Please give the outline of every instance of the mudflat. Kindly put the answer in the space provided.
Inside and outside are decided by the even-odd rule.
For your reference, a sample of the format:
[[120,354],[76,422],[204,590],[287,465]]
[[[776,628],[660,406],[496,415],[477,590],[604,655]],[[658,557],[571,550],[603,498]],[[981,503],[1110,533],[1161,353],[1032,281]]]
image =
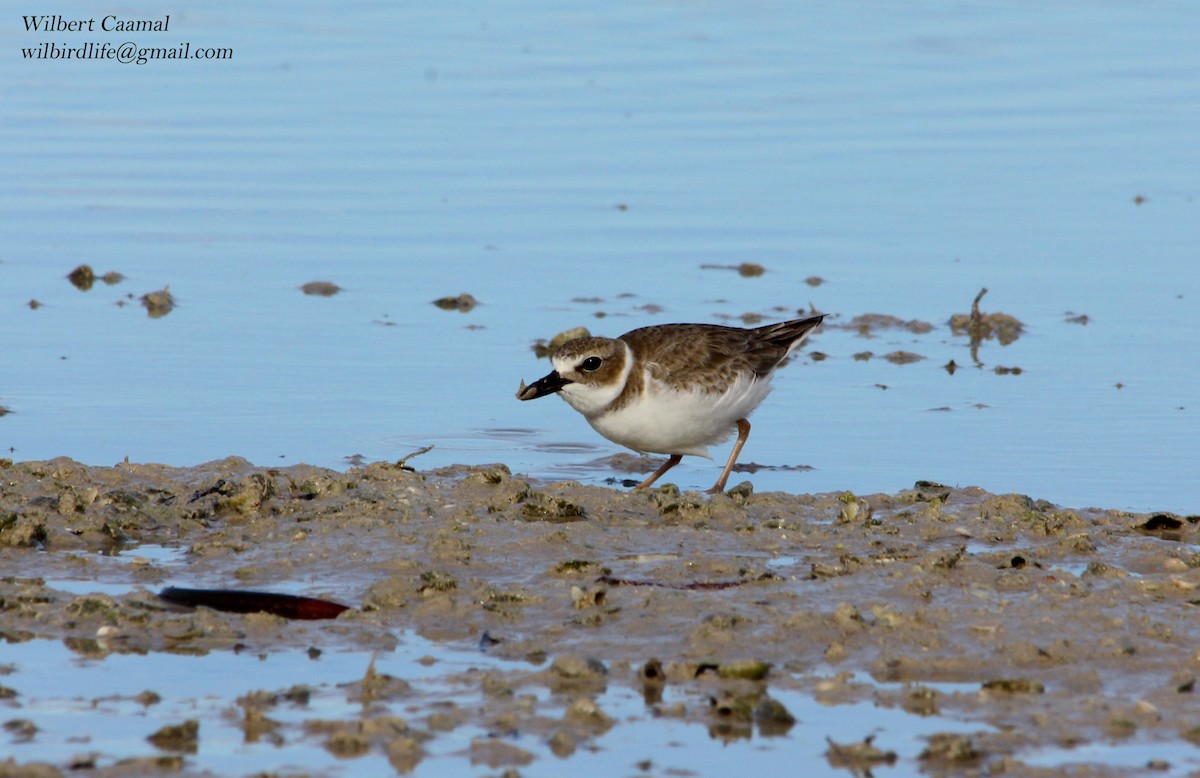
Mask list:
[[[642,493],[572,482],[534,483],[497,464],[417,472],[401,464],[376,463],[342,472],[306,466],[270,468],[231,458],[188,468],[130,464],[96,468],[71,461],[0,462],[0,640],[9,645],[37,640],[61,641],[79,655],[234,652],[392,650],[405,632],[445,645],[468,645],[512,665],[457,681],[469,703],[407,698],[403,719],[371,702],[403,694],[406,680],[367,673],[353,689],[365,702],[356,716],[273,730],[282,742],[324,748],[343,758],[382,753],[398,772],[409,772],[459,727],[511,728],[524,738],[473,739],[465,760],[515,772],[536,759],[566,758],[612,728],[637,725],[607,714],[596,702],[598,691],[615,686],[639,690],[651,715],[693,720],[717,737],[783,736],[799,723],[772,694],[798,691],[827,705],[871,701],[875,706],[978,723],[979,732],[931,737],[918,760],[921,771],[1052,775],[1109,774],[1103,765],[1032,768],[1023,759],[1040,749],[1139,740],[1175,749],[1200,742],[1200,706],[1194,686],[1200,670],[1200,553],[1194,545],[1198,517],[1062,507],[1025,496],[923,481],[896,495],[755,493],[749,481],[713,497],[665,486]],[[285,592],[332,600],[351,607],[333,620],[309,621],[181,607],[156,596],[168,586]],[[0,765],[4,775],[66,774],[73,755],[37,747],[36,681],[5,661],[0,644],[0,688],[9,690],[4,718],[31,727]],[[886,740],[831,740],[828,763],[859,773],[889,764]],[[245,697],[228,703],[250,733],[287,700],[286,689],[262,690],[248,677]],[[178,559],[113,566],[96,563],[102,554],[136,554],[139,547],[178,548]],[[65,591],[57,581],[106,583],[106,594]],[[93,754],[93,767],[116,771],[125,753]],[[153,676],[131,679],[130,695],[154,688]],[[165,758],[180,751],[169,732],[159,741]],[[1172,770],[1170,755],[1144,769]],[[546,743],[553,758],[527,746]]]

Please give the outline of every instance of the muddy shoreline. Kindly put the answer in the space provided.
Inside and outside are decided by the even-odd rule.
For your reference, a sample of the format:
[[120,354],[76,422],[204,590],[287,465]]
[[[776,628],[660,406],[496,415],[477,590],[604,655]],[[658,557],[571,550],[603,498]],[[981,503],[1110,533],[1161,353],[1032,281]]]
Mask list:
[[[979,723],[981,732],[931,742],[916,768],[928,772],[1049,775],[1110,774],[1103,765],[1032,768],[1022,758],[1040,748],[1137,741],[1200,744],[1200,708],[1194,688],[1200,669],[1200,550],[1195,546],[1197,517],[1056,506],[1036,499],[922,482],[904,493],[871,495],[755,493],[748,481],[715,498],[666,486],[644,493],[564,482],[532,482],[497,465],[419,472],[383,462],[340,472],[305,466],[266,469],[232,457],[187,469],[152,465],[85,466],[66,459],[0,465],[0,641],[60,640],[78,654],[310,650],[392,650],[406,629],[435,642],[468,642],[514,664],[508,672],[480,675],[478,708],[458,706],[448,721],[419,709],[402,729],[384,727],[366,706],[358,721],[333,722],[293,736],[325,746],[386,754],[399,773],[413,770],[436,739],[464,724],[495,725],[495,685],[509,689],[513,717],[562,758],[616,724],[589,704],[599,687],[628,686],[646,694],[648,708],[662,683],[708,703],[655,711],[738,732],[794,726],[773,702],[772,690],[798,690],[830,705],[853,701]],[[153,594],[170,585],[281,591],[321,597],[353,607],[335,620],[317,623],[171,607]],[[70,755],[40,752],[35,734],[0,762],[0,775],[66,774]],[[886,765],[886,741],[866,747],[854,737],[828,760],[850,771]],[[144,547],[179,548],[179,561],[106,566],[97,557]],[[13,692],[3,718],[37,724],[37,708],[23,712],[22,672],[15,666],[0,682]],[[77,594],[55,587],[63,579],[129,585],[126,594]],[[549,689],[566,711],[552,716],[521,697],[522,688]],[[507,752],[470,761],[520,771],[525,757]],[[260,707],[241,706],[247,727],[271,714],[266,695]],[[123,754],[103,754],[96,775],[114,769]],[[387,695],[386,682],[367,678],[362,693]],[[1172,768],[1166,759],[1144,768],[1156,775]],[[479,748],[523,749],[501,742]]]

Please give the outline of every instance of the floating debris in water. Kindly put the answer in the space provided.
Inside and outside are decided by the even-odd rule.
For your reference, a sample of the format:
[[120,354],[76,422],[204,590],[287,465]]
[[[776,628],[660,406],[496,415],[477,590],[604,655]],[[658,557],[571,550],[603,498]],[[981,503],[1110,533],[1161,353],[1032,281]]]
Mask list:
[[150,318],[159,318],[168,314],[172,311],[175,306],[175,301],[167,285],[161,290],[156,291],[145,294],[140,299]]
[[1065,313],[1065,323],[1073,323],[1083,325],[1087,325],[1091,318],[1086,314],[1075,314],[1069,311]]
[[742,277],[756,277],[765,274],[765,269],[761,264],[746,262],[736,265],[714,264],[701,264],[700,269],[707,269],[736,270]]
[[955,361],[952,358],[943,368],[951,375],[953,375],[959,367]]
[[538,358],[549,358],[564,344],[573,339],[590,336],[589,329],[579,326],[561,332],[552,337],[549,341],[539,340],[533,345],[532,349]]
[[95,274],[92,268],[86,264],[80,264],[66,276],[70,283],[83,292],[91,289],[95,280]]
[[904,329],[915,334],[925,334],[934,330],[934,324],[919,320],[907,320],[887,314],[861,314],[854,317],[847,323],[827,326],[835,326],[841,329],[856,331],[860,337],[875,337],[875,330],[896,329]]
[[882,358],[889,362],[899,365],[910,364],[918,361],[925,360],[924,356],[911,352],[900,350],[884,354]]
[[350,607],[342,604],[315,598],[267,592],[225,589],[198,589],[175,587],[167,587],[159,593],[159,598],[174,604],[193,607],[202,606],[225,612],[240,613],[267,613],[294,620],[318,620],[335,618]]
[[463,293],[455,297],[445,297],[434,300],[433,304],[444,310],[455,310],[461,313],[465,313],[470,311],[479,303],[470,293]]
[[72,285],[82,291],[89,291],[93,286],[97,278],[109,286],[117,284],[125,280],[125,276],[115,271],[110,271],[98,277],[90,265],[85,263],[79,265],[66,276]]
[[300,288],[305,295],[331,297],[342,291],[342,288],[334,283],[327,281],[311,281],[302,285]]
[[36,299],[30,299],[27,305],[32,310],[36,310],[41,307],[42,307],[42,303]]
[[996,338],[1002,346],[1006,346],[1018,339],[1023,331],[1023,324],[1013,316],[1003,313],[982,314],[979,308],[979,303],[988,290],[983,287],[974,300],[970,314],[952,314],[950,321],[951,330],[956,335],[968,335],[970,339],[971,357],[978,367],[983,365],[978,358],[978,349],[984,340]]
[[1021,367],[1017,366],[1010,367],[997,365],[994,369],[995,374],[1000,375],[1019,375],[1023,373],[1023,369]]
[[810,276],[805,279],[806,284],[812,287],[816,287],[821,285],[826,282],[823,278],[813,275],[815,276]]

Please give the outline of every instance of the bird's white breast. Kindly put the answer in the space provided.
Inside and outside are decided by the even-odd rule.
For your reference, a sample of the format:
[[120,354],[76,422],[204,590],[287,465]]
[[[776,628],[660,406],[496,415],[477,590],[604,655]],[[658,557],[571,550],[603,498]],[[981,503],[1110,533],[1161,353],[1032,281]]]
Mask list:
[[769,378],[756,379],[752,373],[740,375],[722,394],[697,390],[679,391],[647,375],[642,396],[618,409],[587,417],[593,428],[608,439],[639,452],[648,453],[693,455],[709,457],[707,446],[721,442],[732,433],[738,420],[745,417],[758,406],[770,391]]

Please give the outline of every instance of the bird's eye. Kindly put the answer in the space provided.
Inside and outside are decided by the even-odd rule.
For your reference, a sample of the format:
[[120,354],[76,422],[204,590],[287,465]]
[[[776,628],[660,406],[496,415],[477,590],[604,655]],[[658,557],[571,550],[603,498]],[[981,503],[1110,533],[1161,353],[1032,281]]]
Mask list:
[[579,367],[585,372],[595,372],[602,366],[602,359],[599,357],[593,356],[584,360]]

